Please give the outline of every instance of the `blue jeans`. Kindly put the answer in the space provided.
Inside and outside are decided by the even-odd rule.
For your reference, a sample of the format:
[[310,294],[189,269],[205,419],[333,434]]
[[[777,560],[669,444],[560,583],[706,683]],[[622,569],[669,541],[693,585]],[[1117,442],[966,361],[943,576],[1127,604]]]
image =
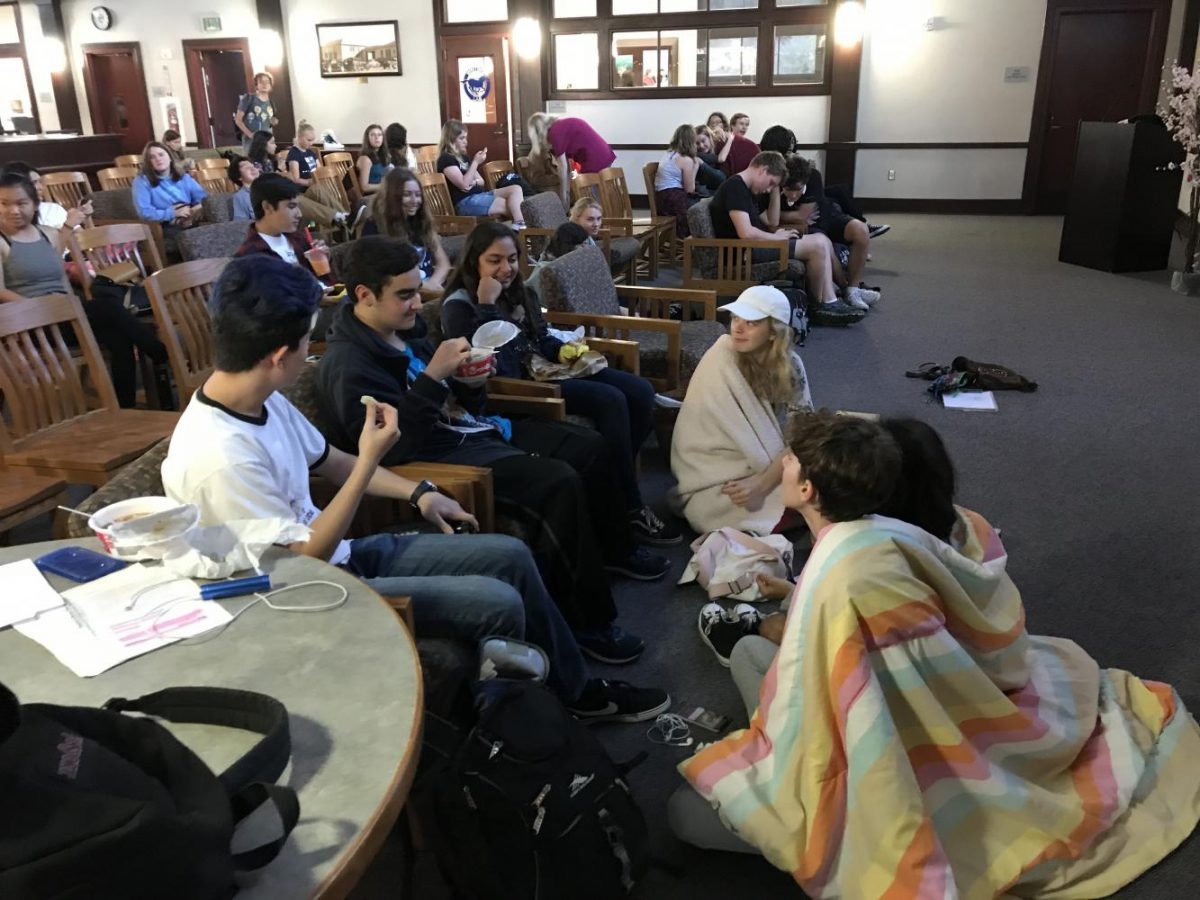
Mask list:
[[460,200],[456,205],[456,211],[459,215],[468,216],[487,216],[495,198],[494,192],[485,191],[469,195]]
[[475,643],[485,636],[496,635],[528,640],[544,649],[550,661],[548,686],[567,702],[578,699],[587,681],[584,661],[572,634],[546,590],[528,548],[518,539],[501,535],[381,534],[353,540],[347,568],[384,596],[410,596],[417,632],[420,636],[451,638]]
[[642,509],[643,503],[636,475],[635,459],[638,452],[653,428],[655,390],[648,380],[635,375],[608,367],[591,376],[558,382],[569,413],[590,418],[596,430],[604,439],[608,447],[614,474],[626,497],[629,511]]

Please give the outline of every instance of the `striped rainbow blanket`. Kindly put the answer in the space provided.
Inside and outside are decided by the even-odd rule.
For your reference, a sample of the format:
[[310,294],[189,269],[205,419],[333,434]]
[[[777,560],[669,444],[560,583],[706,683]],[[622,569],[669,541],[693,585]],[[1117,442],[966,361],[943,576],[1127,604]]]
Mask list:
[[1020,594],[1005,572],[1005,549],[984,519],[963,510],[956,549],[905,523],[877,517],[832,526],[822,533],[795,589],[779,654],[762,685],[759,708],[747,729],[733,734],[682,763],[681,771],[735,832],[793,877],[811,897],[884,898],[1100,897],[1111,894],[1164,857],[1192,831],[1200,817],[1200,731],[1173,688],[1116,670],[1103,670],[1073,641],[1027,636]]

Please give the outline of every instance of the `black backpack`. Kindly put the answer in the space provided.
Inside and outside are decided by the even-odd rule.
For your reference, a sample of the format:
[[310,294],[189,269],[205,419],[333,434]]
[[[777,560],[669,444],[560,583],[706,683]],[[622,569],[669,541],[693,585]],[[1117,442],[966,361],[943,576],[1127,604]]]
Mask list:
[[[0,897],[11,900],[223,900],[235,894],[234,871],[260,868],[276,856],[300,816],[295,792],[274,783],[291,756],[287,712],[280,702],[263,694],[228,689],[188,687],[165,689],[136,700],[113,699],[102,709],[18,703],[13,693],[0,683]],[[230,726],[262,733],[263,739],[219,776],[153,718],[124,716],[121,711],[136,711],[174,721]],[[235,825],[267,801],[274,803],[284,830],[278,839],[236,855],[230,849]]]
[[764,278],[759,283],[777,288],[785,295],[791,308],[791,325],[794,335],[793,339],[796,346],[804,346],[809,333],[808,298],[803,285],[803,277],[794,276],[785,270],[776,275]]
[[412,796],[446,880],[463,896],[477,900],[611,900],[628,894],[649,863],[647,826],[623,778],[645,755],[624,766],[616,765],[587,727],[573,718],[549,690],[537,682],[496,679],[476,686],[478,720],[469,732],[433,713],[426,713],[422,760]]

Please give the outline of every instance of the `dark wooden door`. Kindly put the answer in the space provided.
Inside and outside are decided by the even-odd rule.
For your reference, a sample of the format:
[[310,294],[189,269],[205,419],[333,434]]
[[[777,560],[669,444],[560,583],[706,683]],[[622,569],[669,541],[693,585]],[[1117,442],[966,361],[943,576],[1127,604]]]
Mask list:
[[153,136],[153,128],[139,44],[135,43],[83,45],[85,86],[94,133],[114,133],[120,136],[123,153],[140,154]]
[[1025,182],[1026,206],[1036,213],[1064,212],[1069,192],[1079,126],[1082,121],[1112,122],[1154,111],[1170,9],[1169,0],[1136,0],[1090,3],[1086,0],[1050,0],[1034,109]]
[[195,122],[197,140],[200,147],[219,147],[241,144],[241,135],[234,122],[240,96],[252,89],[252,73],[248,42],[245,38],[188,40],[183,42],[190,94]]
[[488,148],[488,161],[510,159],[510,135],[508,113],[507,76],[503,43],[504,34],[442,37],[443,89],[446,117],[462,120],[468,129],[470,155],[482,147]]

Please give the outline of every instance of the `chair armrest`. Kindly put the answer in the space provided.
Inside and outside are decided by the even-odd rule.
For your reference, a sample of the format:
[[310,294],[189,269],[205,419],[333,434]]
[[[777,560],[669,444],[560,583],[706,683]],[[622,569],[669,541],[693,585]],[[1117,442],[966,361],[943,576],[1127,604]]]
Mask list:
[[389,470],[415,482],[426,478],[435,482],[444,492],[453,497],[478,520],[482,532],[494,531],[494,493],[491,469],[472,466],[430,462],[416,462],[393,467]]
[[415,620],[411,602],[411,597],[405,596],[391,596],[383,595],[382,598],[387,605],[392,608],[405,624],[407,627],[411,636],[416,637],[415,628]]
[[573,328],[581,325],[585,327],[585,333],[591,334],[593,330],[600,337],[609,337],[608,331],[618,335],[627,335],[633,331],[647,331],[660,332],[677,337],[681,334],[681,321],[638,316],[605,315],[551,311],[546,313],[546,322],[556,325],[567,325]]
[[609,359],[610,365],[615,363],[615,368],[635,375],[640,374],[640,359],[638,341],[593,337],[587,337],[587,343],[590,349],[595,350],[605,355]]
[[557,384],[539,382],[523,379],[494,376],[488,380],[487,385],[489,396],[501,395],[523,397],[554,398],[561,398],[561,389]]
[[619,298],[626,300],[629,308],[642,314],[658,318],[668,318],[670,305],[678,304],[685,310],[684,320],[689,321],[698,317],[688,314],[690,306],[700,313],[698,318],[710,321],[716,321],[716,292],[711,290],[619,285],[615,288]]
[[560,398],[496,395],[488,398],[486,408],[489,413],[507,416],[514,415],[533,417],[556,421],[566,421],[565,401]]
[[433,215],[435,230],[440,236],[464,235],[469,234],[480,221],[487,221],[486,217],[481,218],[468,216]]

